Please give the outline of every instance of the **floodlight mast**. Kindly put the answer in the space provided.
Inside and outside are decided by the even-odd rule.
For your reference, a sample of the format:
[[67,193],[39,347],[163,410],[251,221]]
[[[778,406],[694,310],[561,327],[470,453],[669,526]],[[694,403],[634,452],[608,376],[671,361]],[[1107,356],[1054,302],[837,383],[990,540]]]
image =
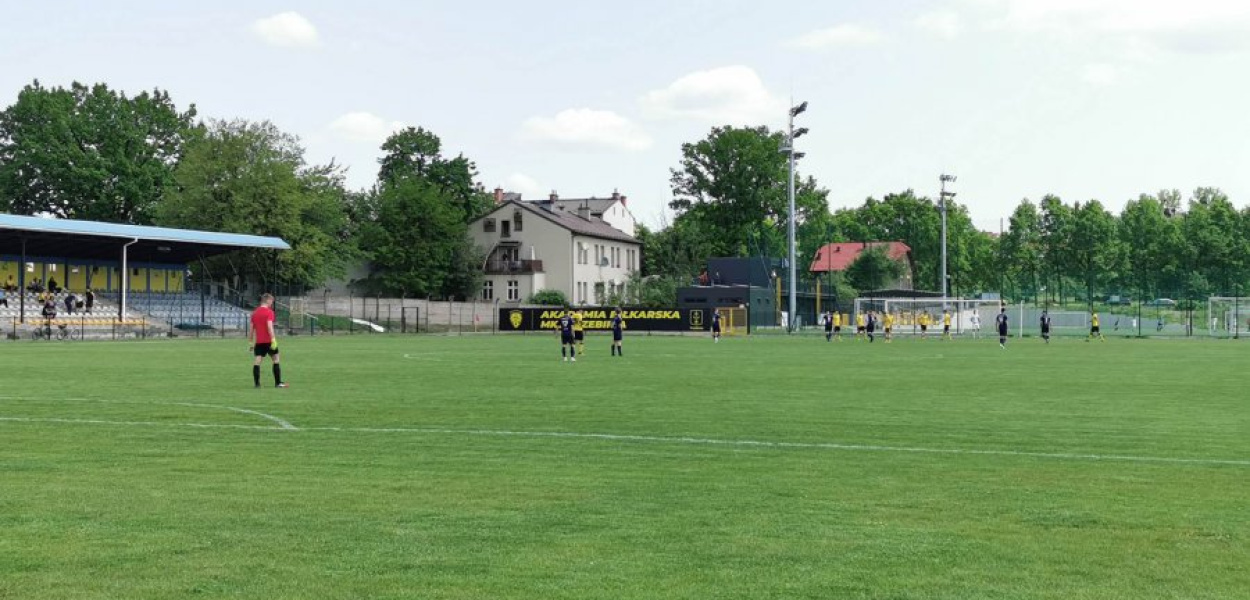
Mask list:
[[796,130],[794,126],[794,118],[806,111],[808,103],[805,101],[790,108],[786,144],[783,149],[788,158],[788,208],[787,231],[788,263],[788,312],[787,331],[793,332],[797,331],[796,266],[796,249],[795,230],[796,226],[795,177],[795,161],[804,155],[795,152],[794,140],[810,131],[806,128],[800,128]]
[[956,182],[957,176],[942,174],[940,178],[941,191],[940,189],[939,209],[941,216],[941,291],[943,308],[947,308],[949,287],[949,277],[947,269],[947,223],[948,201],[955,197],[956,193],[946,191],[946,184]]

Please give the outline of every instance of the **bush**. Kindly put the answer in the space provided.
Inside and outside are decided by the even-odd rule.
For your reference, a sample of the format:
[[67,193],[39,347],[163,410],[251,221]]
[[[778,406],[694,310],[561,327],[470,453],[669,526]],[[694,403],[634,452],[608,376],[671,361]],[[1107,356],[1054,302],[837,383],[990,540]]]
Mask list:
[[529,303],[533,304],[553,306],[567,306],[568,302],[563,292],[559,290],[547,289],[536,291],[530,298]]

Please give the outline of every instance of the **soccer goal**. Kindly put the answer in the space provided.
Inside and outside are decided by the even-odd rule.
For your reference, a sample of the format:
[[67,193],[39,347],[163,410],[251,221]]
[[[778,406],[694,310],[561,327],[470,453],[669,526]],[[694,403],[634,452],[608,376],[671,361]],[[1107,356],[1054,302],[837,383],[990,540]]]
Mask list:
[[1211,337],[1230,337],[1244,333],[1250,333],[1250,298],[1242,297],[1211,297],[1208,301],[1206,324]]
[[871,311],[880,315],[889,314],[894,316],[894,333],[901,335],[919,335],[921,331],[920,323],[927,322],[930,335],[940,335],[943,328],[943,310],[950,310],[952,334],[962,334],[975,335],[983,331],[992,332],[997,315],[1002,305],[999,300],[974,300],[949,298],[944,301],[940,298],[857,298],[854,306],[856,316]]
[[748,333],[748,316],[745,308],[717,308],[716,311],[721,315],[721,321],[722,335],[728,336],[745,335]]

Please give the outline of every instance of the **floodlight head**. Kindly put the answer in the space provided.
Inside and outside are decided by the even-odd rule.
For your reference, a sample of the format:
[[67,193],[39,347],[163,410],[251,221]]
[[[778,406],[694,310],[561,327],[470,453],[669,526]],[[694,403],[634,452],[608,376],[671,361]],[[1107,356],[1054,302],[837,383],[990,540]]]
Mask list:
[[939,179],[944,182],[954,182],[957,180],[957,176],[950,175],[946,174],[942,174]]
[[807,109],[808,103],[805,101],[800,104],[791,108],[790,113],[791,117],[797,116],[802,113]]
[[797,160],[801,159],[805,157],[805,153],[803,152],[794,152],[793,155],[794,159]]
[[793,135],[792,133],[792,138],[798,138],[808,133],[809,129],[805,127],[801,127],[794,130]]

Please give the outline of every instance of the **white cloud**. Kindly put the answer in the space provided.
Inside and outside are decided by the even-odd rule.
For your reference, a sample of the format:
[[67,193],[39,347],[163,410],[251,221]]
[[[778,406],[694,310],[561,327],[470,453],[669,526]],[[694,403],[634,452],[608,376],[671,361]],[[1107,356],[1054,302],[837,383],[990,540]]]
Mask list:
[[651,138],[630,120],[611,111],[583,109],[565,109],[552,117],[533,117],[522,123],[521,138],[527,140],[572,146],[591,147],[633,151],[645,150],[653,144]]
[[1031,32],[1052,32],[1075,38],[1089,34],[1100,34],[1134,40],[1147,40],[1158,47],[1187,52],[1219,52],[1245,47],[1245,31],[1250,28],[1250,3],[1236,0],[1041,0],[979,0],[977,4],[988,11],[986,23],[989,28]]
[[393,132],[403,128],[405,124],[399,121],[388,121],[369,112],[349,112],[335,119],[329,126],[330,131],[341,139],[351,142],[356,142],[380,144]]
[[647,93],[640,101],[647,115],[654,118],[691,118],[719,124],[740,125],[757,125],[777,122],[786,116],[787,103],[769,91],[754,70],[745,66],[731,66],[692,73],[675,81],[666,88]]
[[804,49],[815,50],[833,47],[874,45],[881,42],[886,38],[880,31],[856,24],[843,24],[832,27],[809,32],[786,42],[786,46]]
[[516,172],[507,177],[503,185],[505,190],[515,192],[522,194],[522,198],[539,198],[546,197],[548,192],[547,188],[543,186],[534,178],[522,173]]
[[319,45],[319,35],[315,26],[299,13],[291,11],[277,14],[254,21],[250,28],[253,33],[266,43],[273,46],[289,48],[308,47],[315,47]]
[[1082,72],[1082,79],[1089,84],[1099,86],[1105,86],[1114,84],[1118,82],[1120,73],[1118,68],[1114,65],[1108,64],[1088,64],[1083,67]]
[[914,25],[922,30],[947,39],[953,39],[963,32],[963,23],[959,14],[952,11],[938,11],[922,15],[914,21]]

